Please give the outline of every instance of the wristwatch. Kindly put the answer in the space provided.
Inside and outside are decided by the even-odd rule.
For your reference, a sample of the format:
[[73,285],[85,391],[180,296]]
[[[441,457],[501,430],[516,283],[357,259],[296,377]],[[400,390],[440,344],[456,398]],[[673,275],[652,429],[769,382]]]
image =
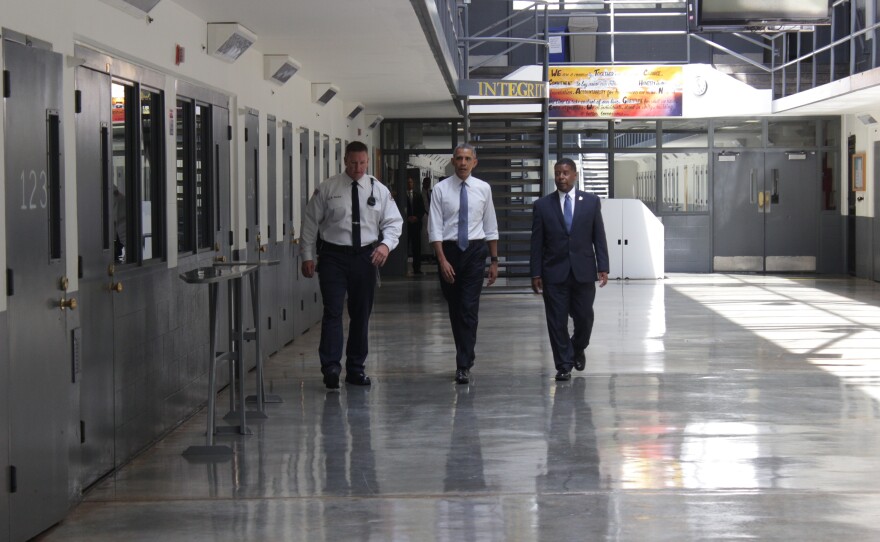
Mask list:
[[499,259],[497,256],[491,256],[490,258],[490,262],[495,263],[496,263],[500,260]]

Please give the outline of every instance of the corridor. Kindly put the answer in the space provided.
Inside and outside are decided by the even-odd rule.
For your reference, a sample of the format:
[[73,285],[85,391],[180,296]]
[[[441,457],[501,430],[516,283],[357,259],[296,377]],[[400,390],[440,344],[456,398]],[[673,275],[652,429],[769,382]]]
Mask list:
[[[180,452],[204,441],[204,409],[122,469],[96,485],[62,523],[38,538],[43,541],[457,541],[618,540],[623,541],[750,540],[880,540],[880,456],[880,284],[860,279],[749,275],[671,275],[663,281],[613,282],[597,292],[595,325],[585,371],[564,384],[555,382],[541,299],[521,283],[496,285],[483,291],[476,361],[469,386],[454,384],[454,353],[445,306],[433,273],[420,279],[383,280],[374,309],[367,369],[373,387],[325,391],[317,364],[318,325],[267,360],[266,391],[281,396],[284,403],[267,405],[268,419],[251,425],[253,436],[219,438],[235,450],[232,460],[212,463],[186,460]],[[229,405],[224,391],[217,405]]]

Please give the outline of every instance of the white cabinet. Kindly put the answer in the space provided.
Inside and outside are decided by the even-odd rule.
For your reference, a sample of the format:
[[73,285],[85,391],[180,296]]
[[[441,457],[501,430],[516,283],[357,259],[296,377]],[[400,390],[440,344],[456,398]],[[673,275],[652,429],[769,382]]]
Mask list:
[[664,227],[660,220],[638,199],[603,199],[602,204],[602,212],[610,258],[610,279],[653,279],[662,278],[664,274]]

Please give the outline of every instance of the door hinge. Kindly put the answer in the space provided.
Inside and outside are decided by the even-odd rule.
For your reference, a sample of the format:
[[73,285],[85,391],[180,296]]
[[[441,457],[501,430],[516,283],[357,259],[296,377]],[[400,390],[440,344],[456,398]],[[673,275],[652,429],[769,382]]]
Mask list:
[[80,89],[76,89],[74,95],[75,93],[75,113],[79,114],[80,113],[82,112],[82,92]]
[[10,74],[9,70],[3,70],[3,98],[7,98],[11,96],[11,83]]
[[81,279],[83,278],[83,257],[80,255],[78,255],[78,278]]
[[249,228],[246,228],[245,231],[245,242],[248,243],[249,243]]
[[80,443],[82,444],[86,442],[85,431],[85,422],[84,420],[80,420]]
[[17,468],[13,465],[9,465],[9,493],[17,493]]
[[229,245],[230,247],[233,246],[234,242],[234,234],[232,230],[230,230],[229,233],[228,238],[229,236]]
[[244,141],[247,142],[249,138],[249,132],[248,128],[245,128],[244,137]]
[[267,147],[271,147],[272,143],[271,142],[271,134],[269,133],[267,133]]
[[286,146],[286,138],[282,138],[282,150],[284,150]]
[[14,295],[14,274],[13,269],[7,268],[7,280],[6,278],[7,286],[7,296],[11,296]]
[[229,125],[227,127],[227,138],[230,142],[232,139],[232,127],[233,126]]

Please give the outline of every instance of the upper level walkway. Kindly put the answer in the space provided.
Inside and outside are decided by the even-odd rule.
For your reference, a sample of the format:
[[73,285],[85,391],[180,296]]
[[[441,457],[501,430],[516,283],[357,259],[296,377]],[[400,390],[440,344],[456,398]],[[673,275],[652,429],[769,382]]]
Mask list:
[[598,291],[593,342],[587,353],[587,369],[566,383],[555,383],[541,299],[519,286],[494,286],[483,295],[476,364],[470,386],[456,386],[450,330],[435,276],[384,282],[377,295],[367,367],[374,386],[327,392],[322,385],[316,358],[319,329],[314,327],[267,362],[267,391],[281,395],[285,403],[268,405],[269,419],[253,426],[253,436],[229,438],[235,457],[226,463],[190,463],[180,454],[187,446],[203,442],[204,413],[198,415],[94,489],[61,525],[45,534],[41,540],[212,541],[363,540],[729,540],[880,540],[880,452],[880,284],[858,279],[718,274],[674,275],[663,281],[613,283]]

